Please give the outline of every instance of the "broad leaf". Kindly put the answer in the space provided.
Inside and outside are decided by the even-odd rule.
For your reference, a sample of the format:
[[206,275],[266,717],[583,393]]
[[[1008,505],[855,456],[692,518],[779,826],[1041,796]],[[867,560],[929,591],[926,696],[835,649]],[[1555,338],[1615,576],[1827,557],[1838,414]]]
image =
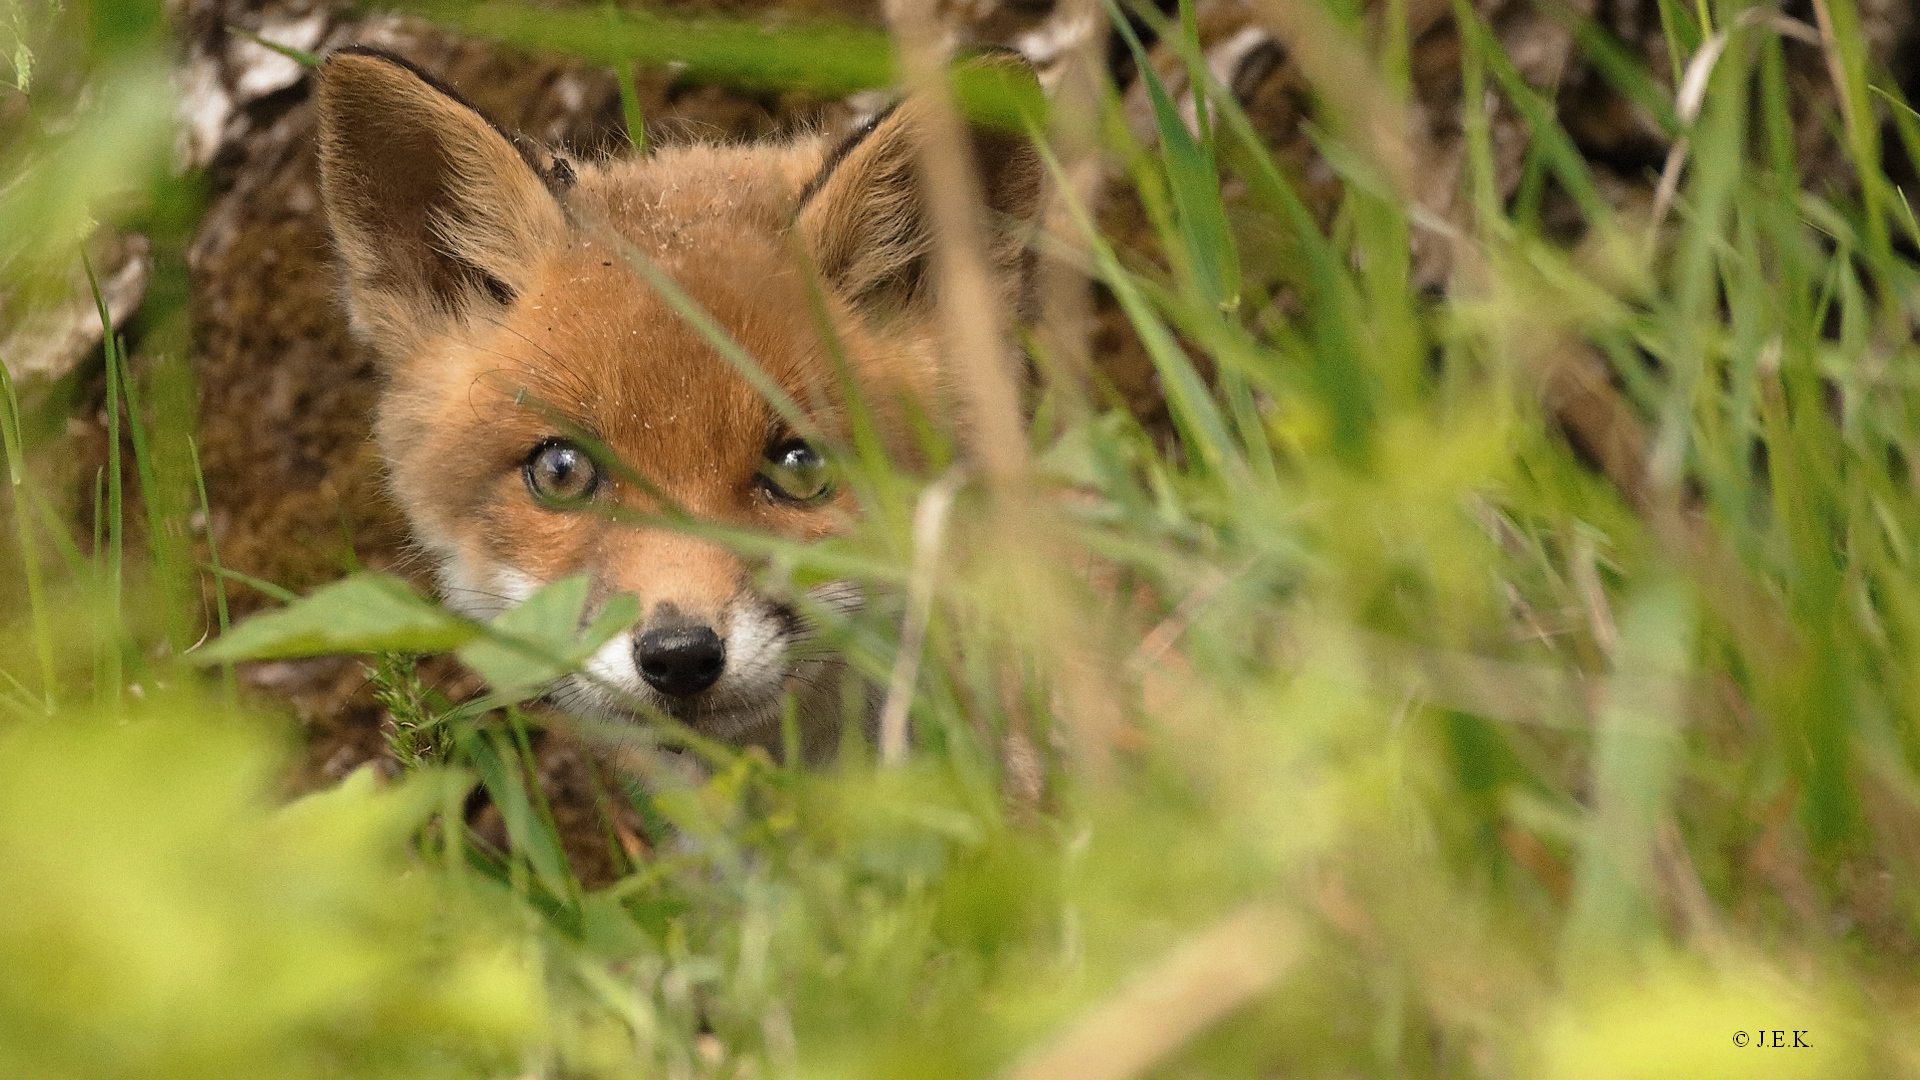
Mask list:
[[537,687],[575,669],[615,635],[632,625],[638,615],[638,603],[630,596],[614,596],[583,632],[582,625],[588,590],[587,577],[575,576],[550,584],[519,605],[500,614],[482,636],[459,649],[460,658],[482,676],[497,693],[511,694]]
[[345,653],[399,652],[432,653],[454,650],[477,636],[482,628],[439,607],[405,582],[390,575],[367,572],[327,585],[285,608],[252,617],[192,656],[201,663],[305,657]]

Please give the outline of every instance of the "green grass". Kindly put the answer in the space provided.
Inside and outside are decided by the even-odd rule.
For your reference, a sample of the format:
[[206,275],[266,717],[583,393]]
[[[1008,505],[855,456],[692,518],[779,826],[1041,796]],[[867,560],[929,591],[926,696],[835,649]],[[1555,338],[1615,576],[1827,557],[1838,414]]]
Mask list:
[[[1205,1076],[1882,1077],[1920,1074],[1913,965],[1920,916],[1920,394],[1912,211],[1881,171],[1876,108],[1915,146],[1915,117],[1867,58],[1853,2],[1829,0],[1846,110],[1831,119],[1858,194],[1806,188],[1779,39],[1732,4],[1660,4],[1677,66],[1713,33],[1730,34],[1697,120],[1682,119],[1637,56],[1584,25],[1574,35],[1598,70],[1690,144],[1685,174],[1664,229],[1613,211],[1570,139],[1463,1],[1466,99],[1498,94],[1530,122],[1533,195],[1500,197],[1484,114],[1469,110],[1453,292],[1417,299],[1406,249],[1420,222],[1379,144],[1337,139],[1366,117],[1328,115],[1321,134],[1344,195],[1324,223],[1219,88],[1197,134],[1157,87],[1153,146],[1134,143],[1108,100],[1101,135],[1136,187],[1164,264],[1086,230],[1086,270],[1119,301],[1157,366],[1176,428],[1166,447],[1113,408],[1057,430],[1035,423],[1035,467],[1050,488],[1015,536],[983,483],[958,489],[936,564],[915,574],[915,505],[938,476],[890,465],[868,437],[838,451],[867,516],[854,535],[810,548],[712,529],[794,585],[855,577],[876,600],[823,630],[856,673],[850,702],[906,671],[911,751],[892,769],[851,730],[831,768],[730,749],[671,726],[561,721],[527,702],[633,614],[617,610],[579,631],[584,589],[564,581],[490,628],[457,619],[392,579],[364,573],[228,630],[219,553],[185,546],[198,477],[179,336],[103,348],[111,455],[88,537],[52,496],[53,423],[0,381],[11,529],[0,597],[0,930],[0,1074],[25,1077],[316,1076]],[[164,114],[145,106],[160,39],[94,39],[73,121],[4,156],[0,234],[19,282],[59,264],[90,214],[127,213],[128,192],[163,199]],[[831,26],[770,38],[757,28],[488,6],[448,16],[471,29],[625,66],[692,50],[708,78],[784,86],[822,50],[811,90],[838,92],[885,80],[893,61],[863,34]],[[365,651],[404,778],[382,791],[369,774],[286,805],[275,795],[291,754],[284,726],[235,701],[232,661]],[[547,722],[624,750],[603,797],[629,804],[649,851],[636,858],[609,825],[617,882],[589,890],[567,863],[529,728]],[[1569,450],[1535,390],[1580,349],[1606,358],[1648,435],[1648,474],[1625,491]],[[408,655],[456,649],[494,688],[477,703],[439,700]],[[1559,190],[1587,222],[1577,252],[1539,235],[1538,201]],[[478,786],[500,814],[504,848],[468,829],[464,805]],[[756,361],[658,282],[746,377]],[[1736,1048],[1763,1029],[1808,1032],[1812,1049]],[[1407,46],[1390,41],[1374,84],[1404,85]],[[1209,79],[1177,20],[1190,80]],[[623,68],[630,134],[643,123]]]

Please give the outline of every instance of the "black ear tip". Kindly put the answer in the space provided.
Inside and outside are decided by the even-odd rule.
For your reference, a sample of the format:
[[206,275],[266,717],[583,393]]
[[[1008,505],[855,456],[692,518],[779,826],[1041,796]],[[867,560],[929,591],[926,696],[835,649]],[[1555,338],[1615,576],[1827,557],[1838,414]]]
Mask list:
[[391,84],[397,78],[404,80],[409,77],[433,84],[431,77],[407,60],[390,52],[370,46],[351,45],[332,51],[324,57],[318,71],[320,84],[343,88],[353,85],[372,85]]
[[389,51],[371,45],[359,44],[350,44],[334,50],[329,54],[328,59],[347,56],[360,56],[380,59],[399,64],[405,65],[406,61]]
[[[344,46],[329,53],[323,61],[320,72],[323,81],[337,81],[341,76],[336,61],[351,59],[372,60],[389,67],[398,69],[440,94],[478,115],[505,138],[512,139],[466,97],[453,87],[407,58],[375,46],[357,44]],[[361,67],[358,63],[348,66]]]
[[959,55],[959,63],[1001,67],[1012,70],[1036,71],[1035,67],[1025,54],[1010,46],[995,44],[987,44],[965,49]]
[[[331,52],[325,57],[321,69],[323,75],[340,67],[335,61],[350,60],[371,60],[388,67],[397,69],[426,84],[433,89],[464,104],[469,104],[458,92],[434,75],[403,56],[375,46],[357,44],[344,46]],[[367,70],[367,66],[359,64],[349,64],[349,66]]]
[[962,79],[966,79],[968,73],[1002,83],[1011,87],[1017,86],[1021,93],[1031,92],[1038,93],[1040,89],[1039,71],[1026,55],[1011,47],[996,45],[988,45],[962,52],[953,66]]
[[1010,49],[997,48],[971,54],[956,63],[951,70],[952,84],[961,108],[975,125],[1008,133],[1018,133],[1034,127],[1044,127],[1047,105],[1036,70],[1024,55]]
[[417,75],[423,75],[416,65],[393,53],[373,46],[363,45],[348,45],[332,51],[322,59],[321,69],[325,71],[341,67],[340,61],[347,61],[346,66],[358,66],[351,62],[357,60],[372,60],[396,67]]

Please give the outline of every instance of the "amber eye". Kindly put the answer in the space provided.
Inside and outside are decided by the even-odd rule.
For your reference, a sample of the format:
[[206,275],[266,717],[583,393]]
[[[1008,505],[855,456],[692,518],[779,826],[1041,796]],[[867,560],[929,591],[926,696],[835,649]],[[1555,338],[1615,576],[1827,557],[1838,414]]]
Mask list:
[[777,444],[768,449],[760,474],[764,487],[777,498],[790,502],[805,503],[819,501],[831,493],[833,484],[830,466],[808,442],[796,439]]
[[589,455],[577,445],[563,440],[554,439],[541,443],[529,454],[522,471],[526,485],[537,500],[544,502],[578,501],[590,497],[599,482],[598,473]]

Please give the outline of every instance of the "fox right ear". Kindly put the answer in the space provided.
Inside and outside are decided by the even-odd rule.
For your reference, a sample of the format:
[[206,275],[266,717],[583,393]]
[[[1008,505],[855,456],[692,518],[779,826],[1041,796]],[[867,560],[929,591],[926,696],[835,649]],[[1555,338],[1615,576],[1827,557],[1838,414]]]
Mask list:
[[331,55],[319,72],[319,144],[322,200],[348,275],[348,294],[355,326],[390,354],[405,350],[419,333],[447,327],[486,307],[505,307],[526,287],[534,258],[567,242],[567,223],[562,209],[538,173],[480,114],[401,60],[372,50],[350,49]]
[[[815,257],[824,280],[861,307],[882,312],[927,301],[932,234],[918,176],[918,141],[927,121],[925,102],[909,99],[838,147],[802,194],[797,224]],[[993,217],[988,254],[1005,282],[1017,282],[1025,270],[1025,228],[1037,217],[1042,203],[1044,170],[1040,156],[1024,133],[984,124],[968,130],[985,206]],[[1034,80],[1025,63],[996,55],[972,61],[972,67],[1013,82]]]

